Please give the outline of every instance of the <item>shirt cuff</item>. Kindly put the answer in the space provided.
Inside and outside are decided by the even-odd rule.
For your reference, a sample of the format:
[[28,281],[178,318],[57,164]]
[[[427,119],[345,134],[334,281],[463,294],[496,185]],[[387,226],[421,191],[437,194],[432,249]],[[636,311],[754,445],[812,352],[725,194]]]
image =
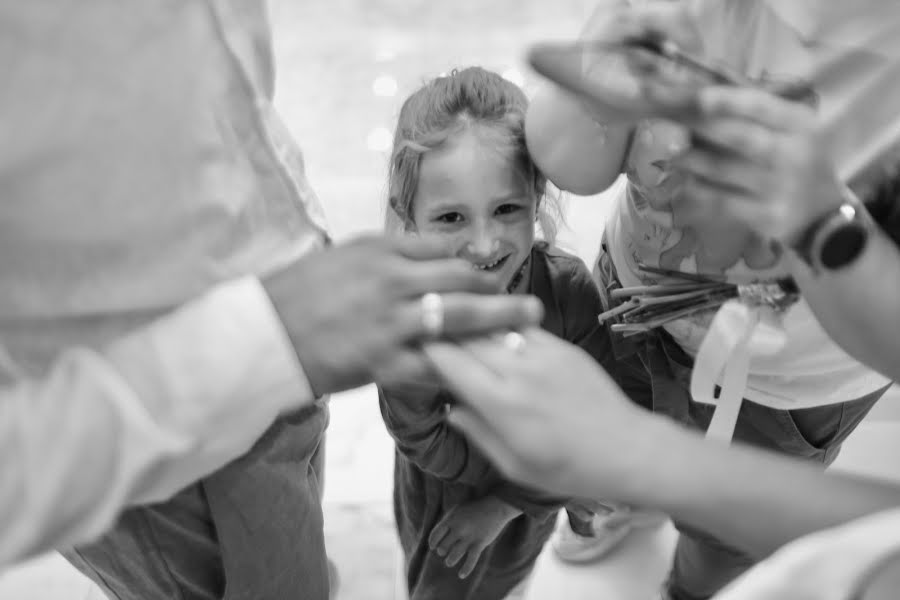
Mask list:
[[313,393],[282,324],[266,292],[257,278],[247,277],[221,284],[203,296],[184,305],[165,317],[110,345],[105,353],[113,366],[129,384],[141,402],[141,408],[158,427],[188,441],[181,468],[165,470],[164,481],[148,481],[146,496],[139,501],[151,501],[170,494],[247,451],[280,414],[311,404],[314,400]]

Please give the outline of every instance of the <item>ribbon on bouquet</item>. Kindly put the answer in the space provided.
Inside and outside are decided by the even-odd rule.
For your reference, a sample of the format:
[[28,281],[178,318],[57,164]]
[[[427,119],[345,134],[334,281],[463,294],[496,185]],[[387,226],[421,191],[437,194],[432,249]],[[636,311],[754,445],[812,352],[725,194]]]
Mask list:
[[[731,441],[746,387],[752,353],[771,354],[786,344],[786,336],[776,317],[799,299],[799,292],[793,280],[788,279],[740,284],[729,283],[722,277],[688,273],[638,264],[642,272],[665,277],[665,281],[649,285],[615,289],[610,296],[621,303],[597,317],[601,323],[611,319],[616,321],[610,328],[626,337],[636,335],[697,313],[712,310],[717,311],[697,354],[692,372],[690,390],[693,400],[716,406],[706,437],[727,441]],[[714,390],[721,377],[722,384],[717,399]]]

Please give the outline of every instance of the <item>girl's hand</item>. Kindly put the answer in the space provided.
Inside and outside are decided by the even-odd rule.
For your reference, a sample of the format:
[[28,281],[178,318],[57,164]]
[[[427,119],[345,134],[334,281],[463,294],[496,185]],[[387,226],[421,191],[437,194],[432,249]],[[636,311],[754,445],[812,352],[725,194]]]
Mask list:
[[762,236],[790,245],[816,218],[843,203],[843,190],[828,152],[829,144],[822,134],[814,109],[804,104],[783,99],[760,89],[732,87],[710,87],[701,92],[698,99],[700,114],[696,121],[687,124],[692,128],[694,144],[672,163],[687,175],[683,190],[683,201],[692,204],[701,214],[720,215],[726,219],[742,222]]
[[454,567],[466,557],[459,571],[459,577],[464,579],[470,575],[476,566],[484,550],[495,541],[507,524],[520,514],[518,510],[493,496],[489,496],[482,499],[456,506],[450,509],[432,531],[429,537],[429,545],[432,550],[445,559],[445,564],[449,567]]

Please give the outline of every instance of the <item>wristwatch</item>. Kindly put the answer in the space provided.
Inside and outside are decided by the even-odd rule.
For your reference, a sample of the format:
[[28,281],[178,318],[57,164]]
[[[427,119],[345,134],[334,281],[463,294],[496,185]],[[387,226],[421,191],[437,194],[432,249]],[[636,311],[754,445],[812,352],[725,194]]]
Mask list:
[[839,270],[851,264],[863,253],[870,234],[869,224],[865,219],[860,205],[845,200],[841,205],[816,220],[806,229],[792,246],[798,254],[815,272]]

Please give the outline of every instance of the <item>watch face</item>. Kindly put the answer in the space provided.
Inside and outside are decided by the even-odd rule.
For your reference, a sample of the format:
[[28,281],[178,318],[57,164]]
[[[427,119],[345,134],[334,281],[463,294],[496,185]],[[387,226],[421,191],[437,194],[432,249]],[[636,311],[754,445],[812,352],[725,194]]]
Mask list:
[[824,242],[819,256],[822,266],[828,269],[838,269],[851,263],[858,257],[865,247],[867,238],[867,231],[861,223],[848,223],[832,232]]

